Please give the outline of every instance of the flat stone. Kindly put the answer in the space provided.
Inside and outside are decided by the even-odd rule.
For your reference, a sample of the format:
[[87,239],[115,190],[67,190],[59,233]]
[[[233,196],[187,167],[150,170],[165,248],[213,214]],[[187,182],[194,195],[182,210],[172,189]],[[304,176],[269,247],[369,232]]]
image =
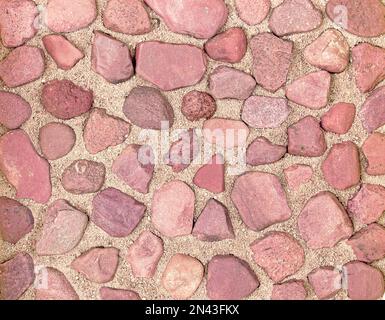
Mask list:
[[305,300],[307,296],[307,291],[304,285],[304,281],[298,280],[293,280],[278,284],[274,284],[271,296],[271,300],[296,300],[298,301]]
[[193,179],[193,183],[197,186],[201,188],[205,189],[213,193],[221,193],[225,191],[225,168],[224,159],[222,155],[216,153],[207,164],[198,169]]
[[117,289],[113,288],[105,287],[101,287],[99,291],[99,293],[101,300],[114,300],[112,301],[121,300],[141,300],[141,299],[138,293],[132,290]]
[[253,74],[258,84],[270,92],[274,92],[281,88],[286,82],[286,81],[293,55],[293,42],[281,39],[270,33],[260,33],[252,38],[250,42],[250,46],[253,58]]
[[43,158],[38,155],[29,137],[24,131],[19,129],[7,133],[0,137],[0,169],[10,184],[14,186],[17,198],[27,198],[39,203],[47,203],[51,196],[51,192],[50,167],[48,162]]
[[16,94],[4,91],[0,91],[0,124],[11,130],[19,128],[23,124],[31,117],[32,111],[30,104],[20,96]]
[[212,300],[240,300],[246,298],[256,290],[260,284],[257,277],[247,262],[232,255],[216,255],[208,262],[207,273],[206,290],[208,297]]
[[327,248],[332,248],[340,241],[349,238],[353,232],[353,227],[348,215],[341,203],[338,200],[335,195],[327,191],[323,191],[310,198],[302,210],[298,218],[298,226],[300,234],[306,242],[308,247],[312,249]]
[[290,114],[291,110],[286,99],[282,98],[263,96],[250,96],[245,102],[242,111],[241,117],[244,122],[251,127],[259,129],[268,128],[277,128],[285,122]]
[[256,138],[248,147],[246,154],[246,160],[247,164],[254,166],[269,164],[273,163],[278,161],[284,157],[287,151],[287,147],[285,146],[274,144],[270,142],[270,141],[263,137]]
[[217,109],[216,103],[212,96],[205,92],[194,90],[186,94],[183,98],[181,110],[183,114],[188,120],[193,121],[197,121],[201,119],[208,119],[212,117],[215,113]]
[[209,88],[212,95],[217,99],[233,99],[244,100],[248,98],[252,93],[256,87],[256,83],[252,76],[240,70],[222,65],[215,68],[213,72],[209,76]]
[[44,109],[57,118],[64,120],[68,120],[81,115],[89,111],[93,103],[93,92],[83,88],[75,84],[69,80],[52,80],[44,85],[42,93],[42,102]]
[[370,175],[376,175],[376,176],[385,174],[385,135],[377,132],[370,135],[365,141],[362,147],[362,150],[368,162],[368,164],[366,168],[366,172]]
[[301,164],[294,164],[284,170],[284,173],[289,189],[296,191],[297,190],[303,185],[309,182],[312,178],[313,174],[313,170],[310,166]]
[[162,275],[162,285],[167,291],[173,299],[187,299],[193,295],[198,288],[203,278],[204,272],[204,268],[199,260],[188,255],[180,254],[175,254],[169,261]]
[[13,88],[21,86],[32,82],[40,78],[43,74],[45,69],[44,54],[40,48],[29,46],[23,46],[15,49],[8,54],[0,63],[0,77],[6,86]]
[[108,234],[113,237],[117,237],[121,238],[130,235],[140,222],[145,214],[146,206],[132,197],[116,189],[110,187],[104,190],[95,196],[92,202],[93,209],[92,210],[91,221]]
[[271,6],[271,0],[235,0],[235,5],[237,13],[241,20],[250,25],[256,25],[262,22],[267,16],[270,10]]
[[323,128],[327,131],[332,132],[338,134],[346,134],[351,128],[355,118],[356,110],[355,105],[350,103],[346,103],[342,102],[343,103],[338,103],[334,105],[322,116],[321,120],[321,124]]
[[152,204],[152,222],[156,229],[164,235],[171,238],[175,237],[188,235],[191,233],[193,225],[194,208],[195,202],[195,197],[194,193],[186,183],[178,180],[174,180],[164,184],[157,190],[154,193]]
[[260,172],[249,172],[242,175],[235,180],[234,186],[231,194],[231,198],[239,213],[244,223],[251,229],[255,231],[260,231],[274,224],[285,221],[291,217],[292,212],[288,205],[286,196],[283,188],[277,176],[268,173]]
[[308,280],[316,295],[320,299],[331,299],[341,290],[342,286],[342,276],[340,271],[336,268],[327,266],[328,267],[321,267],[313,270],[308,276]]
[[385,124],[385,86],[382,86],[371,93],[361,108],[360,116],[363,126],[368,133],[370,133],[374,131]]
[[76,247],[80,242],[83,236],[88,223],[88,216],[70,205],[64,200],[55,200],[48,208],[44,218],[43,225],[39,239],[36,243],[36,251],[38,255],[58,255],[67,253]]
[[190,86],[197,84],[202,78],[206,70],[206,58],[202,49],[192,45],[167,43],[156,41],[146,41],[138,44],[136,48],[136,71],[137,75],[150,82],[163,90],[168,91]]

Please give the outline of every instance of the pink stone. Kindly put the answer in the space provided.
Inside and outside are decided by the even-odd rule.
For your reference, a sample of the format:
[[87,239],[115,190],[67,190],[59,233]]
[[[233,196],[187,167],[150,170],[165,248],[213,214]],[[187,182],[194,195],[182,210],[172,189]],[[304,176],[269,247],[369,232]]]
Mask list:
[[271,143],[270,141],[263,137],[256,138],[248,147],[246,154],[246,162],[250,165],[255,166],[273,163],[278,161],[285,156],[287,150],[286,146],[279,145]]
[[269,20],[269,28],[278,36],[283,36],[298,33],[303,33],[311,31],[317,28],[322,24],[323,16],[320,10],[315,7],[311,0],[285,0],[283,3],[273,9],[272,13]]
[[286,121],[291,111],[291,110],[286,99],[282,98],[263,96],[252,96],[245,101],[242,111],[242,119],[245,123],[254,128],[260,129],[265,128],[276,128]]
[[189,235],[192,231],[194,211],[195,199],[194,193],[186,183],[178,180],[174,180],[164,184],[157,190],[154,193],[152,204],[152,222],[156,229],[164,235],[168,237],[175,237]]
[[99,248],[93,248],[83,253],[78,257],[71,263],[71,268],[78,272],[82,274],[89,280],[93,282],[100,283],[105,283],[111,281],[114,277],[118,266],[119,260],[119,250],[113,247],[105,248],[97,247]]
[[207,39],[212,37],[220,30],[227,20],[228,12],[225,2],[222,0],[202,0],[198,1],[194,0],[184,0],[177,5],[173,2],[160,0],[145,0],[146,4],[158,14],[162,18],[169,29],[174,32],[191,35],[197,38]]
[[311,116],[307,116],[296,123],[292,125],[288,128],[288,153],[296,156],[313,157],[319,157],[323,155],[327,149],[326,141],[323,132],[317,119]]
[[298,280],[292,280],[279,284],[274,284],[271,296],[271,300],[305,300],[307,296],[307,292],[305,287],[304,285],[304,281]]
[[222,155],[216,154],[211,158],[210,162],[201,167],[196,173],[193,179],[193,183],[197,186],[201,188],[205,189],[213,193],[221,193],[225,191],[225,170],[224,159]]
[[116,189],[110,187],[104,190],[95,196],[92,202],[93,209],[92,210],[91,221],[111,236],[121,238],[129,236],[140,222],[145,214],[146,206],[132,197]]
[[117,289],[113,288],[105,287],[101,287],[99,291],[100,296],[101,300],[141,300],[141,299],[138,293],[134,291],[130,290]]
[[217,99],[233,99],[244,100],[248,98],[252,93],[256,86],[256,83],[252,76],[240,70],[229,67],[223,65],[216,68],[209,76],[209,86],[211,94]]
[[34,224],[34,218],[30,209],[17,201],[6,197],[0,196],[0,238],[10,243],[15,244],[25,236],[33,230]]
[[6,178],[15,188],[17,198],[27,198],[39,203],[47,203],[51,195],[50,167],[48,162],[38,155],[28,135],[22,130],[15,130],[7,133],[0,137],[0,169]]
[[250,245],[255,262],[263,269],[274,282],[279,282],[289,276],[294,274],[303,266],[305,259],[305,254],[303,249],[299,243],[289,234],[282,232],[270,232],[262,238],[255,241]]
[[355,118],[356,110],[355,105],[350,103],[346,103],[342,102],[343,103],[338,103],[334,105],[322,116],[321,120],[321,124],[323,128],[327,131],[332,132],[338,134],[346,134],[351,128]]
[[53,59],[59,68],[64,70],[68,70],[74,67],[84,56],[84,54],[62,35],[56,35],[52,34],[44,36],[42,40],[45,48],[49,54]]
[[238,15],[241,19],[243,21],[249,25],[255,25],[261,23],[267,16],[270,10],[271,4],[271,0],[235,0],[235,5]]
[[341,190],[345,190],[356,185],[360,182],[360,162],[358,148],[352,141],[347,141],[333,145],[329,153],[323,162],[321,167],[325,180],[334,188]]
[[250,42],[250,46],[253,58],[253,74],[258,84],[259,84],[265,89],[271,92],[274,92],[281,88],[286,82],[287,76],[292,59],[293,51],[293,43],[290,41],[284,40],[277,37],[271,33],[260,33],[252,38]]
[[103,22],[105,27],[113,31],[123,33],[130,35],[139,35],[147,33],[151,31],[151,22],[148,14],[144,6],[142,1],[138,0],[109,0],[105,9],[103,13]]
[[131,266],[132,272],[135,277],[147,278],[151,278],[155,275],[158,263],[164,252],[163,243],[162,239],[158,237],[154,234],[147,230],[142,232],[132,245],[128,248],[127,257],[126,259]]
[[0,91],[0,124],[4,125],[7,129],[17,129],[31,117],[32,111],[30,104],[20,96],[16,94],[4,91]]
[[377,221],[381,216],[385,210],[385,189],[382,185],[367,184],[363,184],[360,189],[348,202],[348,210],[350,215],[354,221],[363,224],[369,224]]
[[173,299],[187,299],[193,295],[198,288],[204,276],[204,268],[199,260],[188,255],[180,254],[175,254],[169,261],[162,275],[162,284]]
[[313,270],[308,276],[308,280],[316,295],[320,299],[331,299],[341,290],[342,286],[342,276],[340,271],[333,267],[321,267]]
[[98,108],[94,108],[91,112],[84,128],[83,135],[85,146],[88,152],[95,154],[104,150],[110,147],[116,146],[124,142],[130,133],[130,124],[120,118],[109,115],[105,109]]
[[212,96],[207,93],[199,91],[193,90],[186,94],[183,98],[181,110],[183,114],[188,120],[193,121],[197,121],[203,118],[208,119],[212,117],[215,113],[217,109],[216,103]]
[[247,38],[245,33],[242,29],[237,27],[238,28],[231,28],[209,40],[205,44],[205,50],[212,59],[224,62],[232,63],[236,63],[242,60],[246,52],[247,48]]
[[364,127],[369,134],[385,124],[385,86],[382,86],[371,93],[361,108],[360,115],[361,120]]
[[298,218],[298,228],[301,236],[306,242],[308,247],[312,249],[327,248],[332,248],[340,241],[349,238],[353,232],[352,224],[344,208],[335,195],[327,191],[323,191],[310,198],[302,210]]
[[69,80],[53,80],[44,85],[42,93],[42,102],[44,109],[57,118],[64,120],[67,120],[81,115],[89,111],[92,106],[93,100],[93,92],[83,88],[75,84]]
[[46,9],[46,24],[51,31],[59,33],[64,32],[73,32],[88,27],[92,23],[93,23],[97,16],[96,0],[49,0]]
[[94,35],[91,59],[91,66],[92,70],[101,75],[106,80],[111,83],[116,84],[129,80],[134,74],[134,68],[132,63],[130,51],[126,44],[116,39],[109,35],[99,31],[94,31]]
[[303,185],[310,181],[312,179],[313,173],[313,169],[309,166],[301,164],[294,164],[284,170],[284,173],[289,189],[296,191],[297,190]]
[[104,164],[102,163],[81,159],[73,162],[65,169],[62,175],[61,181],[64,188],[67,191],[74,194],[81,194],[94,193],[100,190],[104,183],[105,179],[106,170]]
[[127,146],[119,156],[114,160],[112,167],[112,172],[122,181],[135,190],[142,193],[148,193],[150,184],[154,173],[154,165],[152,149],[148,146],[134,145]]
[[293,102],[306,107],[310,109],[322,109],[327,105],[329,96],[329,92],[331,84],[331,76],[328,72],[324,71],[316,71],[302,76],[295,80],[290,84],[286,86],[286,94],[287,98]]
[[40,48],[29,46],[23,46],[15,49],[9,53],[7,57],[0,61],[0,77],[3,81],[5,85],[11,88],[22,86],[38,79],[43,75],[45,69],[44,54]]
[[192,234],[200,240],[203,241],[210,241],[208,242],[221,241],[227,239],[234,239],[235,237],[230,217],[229,218],[228,210],[223,204],[218,201],[214,199],[209,199],[204,208],[198,218],[194,226]]
[[377,132],[370,135],[365,141],[362,147],[362,150],[368,162],[368,167],[367,165],[366,172],[370,175],[385,175],[385,135]]
[[190,86],[197,84],[202,78],[206,70],[206,59],[202,49],[192,45],[167,43],[156,41],[140,42],[136,48],[136,71],[137,75],[152,83],[163,90],[168,91]]
[[64,200],[55,200],[48,208],[44,217],[44,221],[40,237],[36,244],[36,252],[40,255],[58,255],[67,253],[77,246],[81,240],[83,236],[88,223],[88,216],[70,205]]
[[206,289],[208,297],[213,300],[240,300],[246,298],[256,290],[260,284],[257,277],[246,261],[240,259],[232,255],[217,255],[212,258],[208,264],[207,275]]
[[380,47],[374,46],[368,43],[360,43],[352,49],[353,66],[355,71],[356,83],[361,92],[368,92],[374,89],[376,85],[385,79],[385,49]]
[[256,231],[260,231],[274,224],[285,221],[291,217],[292,212],[288,205],[284,190],[277,176],[268,173],[260,172],[249,172],[242,175],[235,180],[234,186],[231,194],[231,198],[239,213],[244,223],[251,229]]
[[72,128],[65,124],[54,122],[52,122],[47,124],[40,128],[39,133],[39,144],[43,154],[46,159],[51,160],[55,160],[61,158],[65,156],[71,151],[75,144],[76,140],[76,136],[74,131]]

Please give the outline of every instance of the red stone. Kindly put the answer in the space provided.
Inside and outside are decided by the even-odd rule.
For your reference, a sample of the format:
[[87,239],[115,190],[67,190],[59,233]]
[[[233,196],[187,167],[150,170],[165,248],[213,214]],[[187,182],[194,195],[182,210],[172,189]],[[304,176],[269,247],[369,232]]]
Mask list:
[[225,169],[224,160],[223,155],[217,154],[212,157],[210,161],[199,169],[195,175],[193,179],[193,183],[197,186],[201,188],[205,189],[213,193],[221,193],[225,191]]
[[212,117],[215,113],[217,109],[217,106],[215,101],[208,93],[194,90],[186,94],[183,98],[181,110],[183,114],[188,120],[193,121],[197,121],[203,118],[208,119]]
[[0,124],[4,125],[7,129],[17,129],[31,117],[32,111],[30,104],[20,96],[16,94],[4,91],[0,91]]
[[341,272],[337,269],[333,267],[321,267],[313,270],[308,276],[308,280],[316,295],[320,299],[331,299],[341,290],[342,286],[342,277]]
[[370,135],[365,141],[362,147],[362,150],[368,162],[368,167],[367,165],[366,172],[370,175],[385,175],[385,135],[377,132]]
[[334,105],[322,116],[321,120],[321,124],[323,128],[327,131],[332,132],[338,134],[346,134],[351,128],[355,118],[356,110],[355,105],[350,103],[346,103],[342,102],[343,103],[338,103]]
[[134,291],[130,290],[117,289],[113,288],[105,287],[101,287],[99,291],[100,296],[101,300],[114,300],[112,301],[121,300],[141,300],[141,299],[138,293]]
[[278,161],[285,156],[287,150],[286,146],[279,145],[271,143],[270,141],[263,137],[259,137],[254,140],[247,148],[246,159],[247,164],[255,166],[273,163]]
[[296,191],[297,190],[303,185],[310,181],[312,179],[313,173],[313,169],[309,166],[301,164],[294,164],[284,170],[284,173],[289,189]]
[[381,86],[383,87],[378,88],[370,94],[361,108],[360,115],[362,122],[363,126],[369,134],[385,124],[385,86]]
[[235,5],[238,15],[241,19],[243,21],[249,25],[255,25],[261,23],[267,16],[270,10],[271,4],[271,0],[235,0]]
[[271,296],[271,300],[305,300],[307,296],[307,292],[303,281],[299,280],[292,280],[279,284],[274,284]]

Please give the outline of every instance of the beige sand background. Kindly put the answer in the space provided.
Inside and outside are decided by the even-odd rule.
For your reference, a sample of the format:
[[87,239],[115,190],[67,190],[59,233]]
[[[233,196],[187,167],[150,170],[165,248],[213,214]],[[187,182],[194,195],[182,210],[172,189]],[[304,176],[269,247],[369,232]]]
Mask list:
[[[243,224],[230,199],[234,176],[226,176],[226,193],[214,197],[225,204],[229,209],[236,235],[236,239],[213,243],[200,242],[192,236],[169,239],[163,236],[165,251],[153,280],[134,278],[125,259],[127,248],[143,230],[148,229],[158,233],[151,224],[149,208],[140,224],[130,236],[125,238],[112,238],[90,222],[80,244],[68,254],[60,256],[40,257],[35,254],[34,243],[39,236],[46,207],[29,200],[22,200],[33,212],[35,220],[35,229],[15,245],[0,243],[0,262],[5,261],[21,251],[26,251],[32,255],[37,265],[53,266],[64,272],[82,299],[98,299],[100,285],[90,282],[69,267],[72,260],[87,249],[97,246],[113,246],[120,249],[120,263],[115,279],[106,285],[117,288],[129,288],[137,291],[143,299],[169,299],[167,292],[162,288],[160,280],[166,264],[174,253],[187,253],[197,258],[205,265],[215,254],[233,254],[247,261],[258,276],[261,284],[249,299],[269,299],[273,283],[262,269],[253,262],[249,244],[269,231],[278,230],[289,232],[306,247],[296,228],[296,221],[302,207],[311,196],[322,190],[330,190],[336,193],[343,205],[357,191],[358,186],[342,192],[333,190],[323,181],[320,169],[322,158],[303,158],[286,155],[284,159],[274,164],[249,168],[273,173],[278,175],[287,192],[293,215],[289,221],[269,227],[262,232],[251,231]],[[202,47],[205,41],[170,32],[155,14],[151,12],[154,28],[152,32],[143,36],[129,36],[112,32],[104,28],[101,13],[95,22],[87,29],[68,34],[68,38],[85,53],[86,57],[68,72],[58,69],[50,56],[46,57],[47,66],[44,76],[38,81],[10,91],[20,94],[32,105],[33,116],[22,128],[28,133],[39,153],[38,136],[39,128],[48,122],[59,121],[43,110],[40,100],[40,94],[44,83],[50,80],[66,78],[95,91],[95,107],[104,108],[111,114],[123,117],[122,106],[125,98],[133,87],[148,83],[136,77],[122,84],[112,85],[90,70],[90,56],[93,30],[102,30],[125,42],[133,51],[137,43],[153,39],[178,43],[189,43]],[[198,167],[191,167],[179,174],[175,174],[168,166],[157,166],[150,192],[146,195],[135,192],[117,179],[111,172],[111,163],[128,144],[136,142],[139,129],[134,127],[127,141],[121,145],[92,156],[86,151],[82,137],[82,130],[87,114],[65,122],[76,130],[77,140],[72,152],[62,159],[50,162],[52,171],[53,194],[50,203],[57,199],[67,199],[71,204],[89,214],[94,194],[78,196],[66,192],[61,185],[60,178],[63,171],[72,161],[81,158],[105,162],[107,170],[107,177],[104,187],[115,187],[143,202],[150,208],[153,191],[167,181],[178,179],[185,181],[194,189],[196,196],[195,217],[199,215],[207,200],[214,195],[192,185],[192,179]],[[319,117],[334,103],[343,101],[355,103],[358,111],[366,98],[355,86],[352,68],[350,64],[345,72],[333,76],[333,83],[328,107],[316,112],[291,103],[293,110],[287,121],[278,129],[252,130],[249,141],[261,135],[276,143],[287,144],[286,128],[307,114]],[[314,268],[327,265],[340,266],[354,258],[348,246],[342,242],[332,249],[312,250],[306,249],[306,262],[299,272],[289,279],[306,279],[306,275]],[[334,26],[325,15],[323,26],[312,32],[286,37],[295,42],[295,55],[288,78],[289,82],[299,76],[315,69],[303,60],[302,50],[326,29]],[[314,171],[313,180],[297,192],[288,191],[282,170],[294,163],[310,164]],[[194,88],[190,87],[165,93],[174,108],[176,116],[175,128],[201,127],[202,123],[188,122],[180,112],[181,100],[184,94]],[[230,13],[228,20],[223,29],[238,26],[245,28],[249,39],[257,33],[268,30],[267,19],[258,26],[248,26],[239,19],[235,11],[233,0],[226,0]],[[367,136],[357,118],[348,134],[340,136],[326,133],[328,147],[338,142],[352,140],[360,147]],[[243,101],[229,100],[219,100],[216,116],[239,119]],[[351,47],[360,42],[365,41],[385,47],[385,38],[361,39],[343,31]],[[14,190],[0,173],[0,195],[14,197]],[[243,60],[233,66],[251,73],[252,62],[250,49]],[[207,90],[207,75],[220,63],[210,60],[205,78],[194,89]],[[363,170],[362,181],[385,185],[385,177],[369,177]],[[28,44],[42,47],[41,37],[50,32],[44,28]],[[255,95],[285,96],[283,88],[272,95],[258,86],[254,92]],[[192,299],[206,299],[204,280]],[[22,299],[34,299],[34,291],[32,287],[23,295]],[[326,0],[314,1],[318,8],[324,10]],[[107,0],[97,0],[99,11],[103,10]],[[0,59],[6,56],[9,50],[0,46]],[[373,264],[385,272],[385,260]],[[346,299],[345,293],[341,292],[335,299]],[[272,0],[273,7],[279,5],[283,0]],[[314,295],[307,283],[310,299],[315,299]],[[35,0],[37,4],[45,5],[47,0]],[[0,126],[0,135],[6,132],[5,128]],[[362,169],[366,164],[361,153]]]

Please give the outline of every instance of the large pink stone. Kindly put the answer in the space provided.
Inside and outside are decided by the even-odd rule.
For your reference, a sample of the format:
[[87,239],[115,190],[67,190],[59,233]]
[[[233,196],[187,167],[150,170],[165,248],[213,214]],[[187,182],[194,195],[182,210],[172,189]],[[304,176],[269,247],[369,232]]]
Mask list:
[[342,277],[341,273],[338,269],[331,267],[322,267],[315,269],[310,273],[308,275],[308,280],[316,295],[320,299],[331,299],[341,290],[342,286]]
[[278,161],[285,156],[287,150],[286,146],[279,145],[271,143],[270,141],[263,137],[256,138],[248,147],[246,154],[246,162],[250,165],[255,166],[273,163]]
[[303,185],[310,181],[313,175],[313,171],[312,167],[306,165],[300,164],[294,164],[284,170],[284,173],[289,189],[296,191],[297,190]]
[[156,41],[140,42],[136,49],[136,71],[137,75],[152,83],[161,89],[167,91],[194,85],[198,83],[202,78],[206,70],[206,59],[202,49],[192,45],[167,43]]
[[32,111],[30,104],[20,96],[16,94],[4,91],[0,91],[0,124],[4,125],[7,129],[17,129],[31,117]]
[[271,4],[271,0],[235,0],[235,6],[239,17],[243,21],[249,25],[255,25],[261,23],[267,16],[270,10]]
[[368,162],[367,166],[366,171],[369,175],[376,175],[376,176],[385,174],[385,134],[380,133],[376,132],[370,135],[365,141],[362,147],[362,150]]
[[222,27],[225,23],[228,15],[228,11],[224,1],[222,0],[185,0],[177,4],[171,1],[157,0],[145,0],[146,4],[152,8],[158,15],[162,17],[167,26],[174,32],[190,35],[199,38],[208,39],[215,35]]
[[39,203],[47,203],[51,195],[50,167],[47,161],[38,155],[28,135],[22,130],[15,130],[7,133],[0,137],[0,168],[7,180],[16,188],[16,198],[26,198],[31,199]]
[[100,296],[101,300],[114,300],[112,301],[121,300],[141,300],[141,299],[138,293],[134,291],[130,290],[118,289],[106,287],[101,287],[99,291]]
[[222,155],[218,154],[213,156],[209,162],[200,168],[196,173],[193,179],[194,184],[201,188],[202,188],[214,193],[221,193],[225,191],[225,170],[224,159]]
[[360,115],[361,120],[364,128],[370,133],[374,131],[385,124],[385,86],[382,86],[373,91],[367,99],[361,108]]
[[333,193],[325,191],[317,194],[308,200],[308,201],[302,210],[298,218],[298,228],[302,237],[306,242],[308,247],[312,249],[326,248],[330,248],[336,245],[340,241],[349,238],[353,232],[352,224],[344,208]]
[[355,118],[356,110],[355,105],[350,103],[346,103],[342,102],[343,103],[338,103],[334,105],[322,116],[321,120],[321,124],[323,128],[327,131],[332,132],[338,134],[346,134],[351,128]]
[[298,301],[301,300],[305,300],[307,295],[307,291],[304,284],[304,281],[298,280],[292,280],[279,284],[274,284],[271,296],[271,300],[283,300],[285,301],[290,300],[294,300]]
[[154,192],[152,203],[152,222],[156,229],[164,235],[168,237],[173,237],[184,236],[190,234],[192,230],[194,213],[195,199],[194,193],[186,183],[178,180],[173,180],[173,181],[166,183]]
[[274,224],[285,221],[291,217],[292,212],[288,205],[284,190],[277,176],[268,173],[260,172],[249,172],[236,179],[231,195],[231,198],[237,209],[244,223],[251,229],[257,231],[262,230]]

